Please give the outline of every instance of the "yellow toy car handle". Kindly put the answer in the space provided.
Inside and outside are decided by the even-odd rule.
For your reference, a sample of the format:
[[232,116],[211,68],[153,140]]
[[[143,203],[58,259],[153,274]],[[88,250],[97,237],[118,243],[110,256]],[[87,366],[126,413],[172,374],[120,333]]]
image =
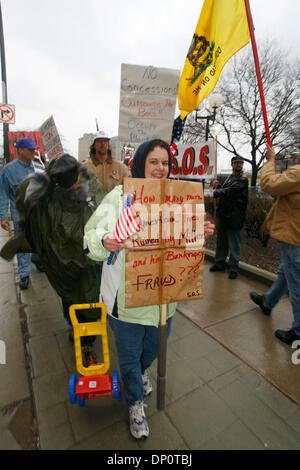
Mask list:
[[[105,374],[109,370],[110,366],[107,331],[106,325],[107,313],[106,305],[103,303],[91,303],[87,304],[74,304],[70,306],[69,311],[71,321],[74,333],[74,343],[75,351],[76,367],[79,373],[84,376],[99,375]],[[81,341],[80,338],[84,336],[97,336],[101,336],[103,356],[103,363],[93,364],[87,367],[84,367],[82,359]],[[101,309],[101,318],[98,320],[93,322],[79,323],[76,314],[76,310],[87,310],[90,309]]]

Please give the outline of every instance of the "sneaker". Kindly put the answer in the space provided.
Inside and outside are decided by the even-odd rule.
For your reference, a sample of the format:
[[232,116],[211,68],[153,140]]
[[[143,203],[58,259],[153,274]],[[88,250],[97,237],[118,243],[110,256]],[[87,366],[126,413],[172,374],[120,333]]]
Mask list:
[[91,345],[84,345],[86,346],[82,346],[82,359],[84,367],[88,367],[92,364],[93,364],[97,363],[97,359],[94,351]]
[[151,394],[151,393],[153,389],[152,384],[146,371],[142,376],[142,378],[144,389],[144,395],[145,397]]
[[21,290],[25,290],[28,289],[29,285],[29,274],[28,276],[22,277],[20,279],[19,286]]
[[129,407],[130,432],[135,439],[140,439],[145,438],[149,436],[149,429],[147,421],[144,410],[145,404],[141,401],[137,401],[135,404]]
[[272,311],[273,310],[268,308],[263,305],[263,296],[258,294],[255,292],[250,292],[250,297],[252,301],[260,307],[264,314],[269,316],[271,313]]

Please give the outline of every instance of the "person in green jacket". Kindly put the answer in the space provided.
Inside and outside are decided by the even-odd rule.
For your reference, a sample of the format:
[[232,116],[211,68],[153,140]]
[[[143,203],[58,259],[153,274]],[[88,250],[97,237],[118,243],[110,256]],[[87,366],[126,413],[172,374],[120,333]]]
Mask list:
[[[109,323],[115,335],[120,370],[124,387],[124,395],[129,408],[130,431],[133,437],[137,439],[146,438],[149,434],[149,428],[144,409],[144,397],[150,394],[152,390],[152,385],[146,371],[158,355],[158,329],[160,318],[160,305],[154,305],[132,308],[125,308],[125,253],[124,248],[126,243],[118,244],[113,237],[112,233],[123,205],[122,198],[122,186],[117,186],[106,196],[85,226],[84,241],[84,247],[87,254],[93,260],[102,261],[108,258],[111,252],[115,252],[115,260],[111,265],[103,264],[100,293],[100,300],[106,304]],[[132,177],[158,179],[168,178],[171,170],[171,157],[169,145],[160,139],[155,139],[141,144],[135,154],[132,166]],[[176,302],[167,304],[167,321],[168,335],[170,334],[171,322],[176,309]],[[213,233],[214,226],[206,221],[205,226],[206,234]]]
[[[96,263],[86,257],[82,245],[84,226],[107,192],[103,185],[94,175],[89,173],[75,158],[68,154],[64,154],[59,159],[51,162],[47,170],[43,173],[36,173],[29,176],[17,186],[16,197],[16,206],[20,215],[20,231],[16,236],[11,238],[1,250],[0,255],[8,261],[19,251],[34,252],[39,254],[45,273],[50,283],[61,299],[65,319],[70,325],[69,310],[71,304],[92,303],[99,299],[99,281],[101,269],[101,263]],[[91,361],[95,360],[92,348],[94,337],[86,337],[82,339],[83,353],[83,360],[86,366]],[[78,310],[77,315],[79,322],[92,321],[97,318],[98,312],[91,310]],[[72,342],[72,329],[69,337]]]

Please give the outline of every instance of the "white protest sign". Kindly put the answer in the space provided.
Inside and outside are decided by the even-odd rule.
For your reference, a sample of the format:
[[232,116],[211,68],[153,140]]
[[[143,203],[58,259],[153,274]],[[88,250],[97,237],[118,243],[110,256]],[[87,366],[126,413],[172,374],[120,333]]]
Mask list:
[[55,159],[61,156],[64,152],[61,142],[60,137],[57,130],[53,116],[52,116],[44,122],[40,128],[40,131],[42,135],[45,151],[47,153],[49,160]]
[[158,68],[151,66],[140,66],[136,65],[122,64],[121,71],[120,107],[119,124],[119,140],[122,145],[129,145],[135,149],[141,143],[145,141],[157,138],[170,142],[172,133],[180,72],[176,70],[164,68]]
[[177,145],[173,143],[171,147],[172,161],[172,167],[170,177],[174,178],[194,180],[203,180],[201,179],[209,180],[215,178],[216,158],[216,145],[215,140],[210,140],[205,142],[189,145],[191,144],[179,144]]

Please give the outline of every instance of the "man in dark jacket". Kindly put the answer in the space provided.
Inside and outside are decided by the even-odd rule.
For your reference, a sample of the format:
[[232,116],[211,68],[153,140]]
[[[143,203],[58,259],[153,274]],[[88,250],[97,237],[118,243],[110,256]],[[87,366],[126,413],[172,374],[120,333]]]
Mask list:
[[[83,233],[85,224],[95,209],[107,192],[102,184],[95,175],[91,174],[72,156],[65,154],[57,160],[51,163],[45,173],[37,173],[28,177],[17,187],[16,196],[16,206],[20,215],[20,232],[6,243],[0,253],[4,259],[9,260],[19,251],[33,251],[39,254],[45,272],[50,283],[62,300],[64,316],[70,324],[69,306],[74,304],[98,302],[99,294],[99,282],[101,265],[90,260],[83,251]],[[79,310],[77,314],[78,322],[96,320],[98,313],[91,310]],[[82,344],[86,345],[85,351],[87,358],[91,351],[92,337],[87,337],[82,340]]]
[[210,272],[225,271],[225,261],[230,251],[229,264],[230,269],[229,278],[234,280],[237,276],[239,271],[239,264],[241,245],[240,234],[244,221],[247,207],[248,197],[248,179],[243,174],[243,166],[244,160],[240,157],[234,157],[231,159],[232,173],[221,186],[217,180],[214,181],[214,197],[219,199],[217,211],[217,245],[216,249],[215,264],[210,268]]

